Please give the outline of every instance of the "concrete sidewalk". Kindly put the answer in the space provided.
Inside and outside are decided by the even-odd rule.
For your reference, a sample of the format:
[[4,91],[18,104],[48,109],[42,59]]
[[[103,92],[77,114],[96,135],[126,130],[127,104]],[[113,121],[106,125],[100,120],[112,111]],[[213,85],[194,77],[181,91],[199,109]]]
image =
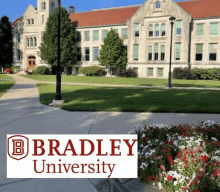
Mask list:
[[[38,82],[16,75],[12,75],[17,83],[4,96],[0,98],[0,147],[1,145],[0,152],[0,191],[7,191],[14,192],[19,190],[23,192],[36,191],[51,191],[55,192],[62,191],[72,191],[76,192],[87,191],[93,192],[94,191],[107,192],[109,187],[108,180],[100,179],[46,179],[31,179],[27,180],[17,179],[6,179],[6,135],[9,134],[126,134],[138,123],[155,124],[162,123],[169,125],[174,124],[182,124],[186,123],[191,124],[196,124],[201,121],[211,120],[216,121],[220,121],[220,115],[216,114],[183,114],[161,113],[146,113],[98,112],[70,112],[47,106],[40,104],[39,95],[36,83]],[[131,191],[142,191],[144,186],[137,182],[136,189]],[[132,189],[133,184],[130,181],[125,184],[131,189]],[[149,192],[154,189],[147,188]]]

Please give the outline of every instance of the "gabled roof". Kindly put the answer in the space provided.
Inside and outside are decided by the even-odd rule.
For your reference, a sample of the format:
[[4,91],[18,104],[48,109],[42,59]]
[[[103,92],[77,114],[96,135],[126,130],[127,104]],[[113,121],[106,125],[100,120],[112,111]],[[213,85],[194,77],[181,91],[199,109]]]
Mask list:
[[128,19],[130,19],[135,12],[139,9],[140,5],[136,5],[138,6],[123,7],[106,9],[95,10],[90,12],[72,13],[70,15],[70,20],[71,18],[72,22],[76,22],[78,27],[92,26],[109,25],[113,25],[122,24],[126,23]]
[[20,18],[18,18],[10,25],[13,27],[19,22]]
[[220,16],[220,0],[196,0],[194,1],[178,2],[177,4],[182,7],[185,11],[192,15],[193,18],[203,18],[216,17]]

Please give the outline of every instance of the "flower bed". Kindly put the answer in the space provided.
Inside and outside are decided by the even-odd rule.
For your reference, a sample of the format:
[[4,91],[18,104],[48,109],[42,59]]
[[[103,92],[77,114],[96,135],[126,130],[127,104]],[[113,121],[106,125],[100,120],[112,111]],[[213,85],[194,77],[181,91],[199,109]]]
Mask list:
[[164,189],[169,192],[173,191],[204,192],[211,191],[216,192],[220,192],[220,124],[210,121],[206,121],[197,126],[182,125],[169,127],[165,125],[143,126],[140,125],[136,126],[134,130],[129,133],[134,134],[138,134],[138,148],[139,152],[138,165],[139,176],[142,181],[153,183],[154,185],[158,185],[159,189]]

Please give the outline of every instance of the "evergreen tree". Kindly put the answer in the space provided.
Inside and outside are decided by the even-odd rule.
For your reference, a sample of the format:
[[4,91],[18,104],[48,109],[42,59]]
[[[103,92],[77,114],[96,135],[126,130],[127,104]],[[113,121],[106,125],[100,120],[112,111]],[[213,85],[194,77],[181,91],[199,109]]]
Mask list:
[[[67,11],[63,6],[61,9],[61,34],[60,32],[61,40],[61,66],[71,66],[71,65],[76,63],[77,59],[76,43],[80,40],[79,34],[80,33],[75,30],[75,28],[71,22],[69,15]],[[57,38],[58,34],[57,26],[58,22],[58,8],[56,8],[54,12],[50,15],[46,24],[46,30],[43,36],[43,42],[39,48],[41,53],[41,58],[49,64],[53,66],[57,66],[57,46],[58,42]]]
[[111,29],[111,31],[107,33],[107,35],[105,39],[104,40],[104,44],[103,44],[99,54],[98,60],[100,63],[100,65],[105,66],[111,70],[120,67],[126,67],[127,61],[127,47],[123,46],[123,41],[119,36],[119,35],[115,30]]
[[0,66],[4,67],[9,66],[11,66],[13,61],[13,46],[12,35],[12,31],[11,24],[8,17],[6,16],[2,16],[0,22]]

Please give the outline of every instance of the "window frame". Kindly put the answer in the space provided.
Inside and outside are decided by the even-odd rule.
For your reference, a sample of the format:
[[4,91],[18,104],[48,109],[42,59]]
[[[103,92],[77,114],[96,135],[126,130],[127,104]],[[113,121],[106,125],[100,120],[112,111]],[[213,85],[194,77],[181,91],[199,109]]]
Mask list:
[[[167,35],[166,30],[166,23],[162,23],[161,26],[161,37],[166,37],[166,33]],[[165,35],[163,35],[163,32],[162,27],[165,26]]]
[[[157,42],[155,45],[154,43],[154,61],[160,61],[159,60],[159,45]],[[156,48],[157,45],[157,53],[155,49]],[[156,54],[158,54],[157,56],[157,60],[155,58],[156,58]]]
[[[209,62],[217,62],[218,60],[218,56],[219,44],[217,43],[209,43]],[[214,61],[210,60],[210,56],[211,52],[210,53],[210,48],[212,44],[216,44],[217,45],[216,56],[216,60],[212,60]]]
[[[128,28],[124,28],[124,30],[123,28],[121,32],[122,36],[122,39],[125,40],[127,40],[128,39]],[[123,31],[126,30],[127,32],[127,38],[125,39],[124,38]]]
[[[91,40],[90,35],[90,31],[84,31],[84,41],[86,42]],[[89,33],[89,40],[86,40],[86,33]]]
[[[85,62],[90,62],[90,47],[85,47],[84,50],[85,50],[84,55],[85,53]],[[86,50],[88,49],[89,50],[89,54],[86,54]],[[89,56],[89,60],[86,60],[86,56]]]
[[[140,37],[140,23],[134,23],[134,38],[138,38]],[[138,25],[139,25],[139,31],[138,29],[139,34],[138,37],[136,37],[136,32],[135,34],[136,31],[135,26]]]
[[[154,61],[153,60],[153,50],[154,46],[150,45],[148,45],[148,61]],[[149,58],[150,54],[149,50],[150,46],[152,51],[151,52],[151,60]]]
[[[183,21],[181,20],[176,20],[176,36],[182,36],[183,30],[182,31],[183,27],[182,28],[183,25]],[[177,28],[178,30],[177,26],[177,22],[180,21],[181,23],[181,34],[177,34]]]
[[[139,60],[139,44],[134,44],[133,47],[133,60],[134,62],[138,62]],[[135,57],[135,46],[138,46],[138,58],[136,60]]]
[[[155,33],[154,37],[160,37],[160,25],[159,24],[155,24],[154,28],[155,26],[155,32],[154,35]],[[156,29],[158,25],[158,36],[155,34],[157,34],[157,30]]]
[[99,56],[99,47],[93,47],[93,62],[98,62],[98,58],[97,60],[94,60],[95,56],[95,49],[98,49],[98,54],[97,59]]
[[[154,25],[153,24],[149,24],[148,27],[148,32],[149,30],[148,37],[152,38],[150,37],[154,37]],[[150,27],[151,26],[152,26],[152,30],[150,31]],[[152,32],[152,36],[150,36],[150,33],[151,32]]]
[[[102,30],[102,41],[105,41],[103,40],[107,37],[107,33],[110,31],[106,30]],[[106,31],[107,31],[105,38],[103,36],[103,32]]]
[[[158,67],[157,70],[157,78],[164,78],[164,68],[162,68]],[[163,76],[161,77],[159,77],[159,70],[162,69],[163,71]]]
[[[182,61],[181,60],[182,52],[181,54],[182,48],[181,50],[182,43],[181,42],[177,42],[176,41],[175,46],[175,61]],[[177,51],[176,53],[176,45],[179,44],[180,44],[180,59],[178,60],[176,58],[177,58],[176,55]]]
[[[162,44],[163,45],[160,45],[160,61],[161,61],[165,61],[166,57],[166,46]],[[161,52],[162,49],[161,48],[164,47],[164,53],[163,51],[164,55],[164,59],[162,60],[162,50]]]
[[[211,22],[210,25],[209,35],[213,37],[213,36],[216,37],[219,35],[219,22]],[[218,28],[217,35],[211,35],[211,25],[213,24],[218,24]]]
[[[195,46],[195,62],[203,62],[204,58],[204,54],[203,56],[204,52],[204,44],[202,43],[196,43]],[[197,45],[202,45],[203,52],[202,53],[202,60],[201,61],[197,61],[196,58],[197,52],[196,47],[197,49]]]
[[[156,1],[154,4],[154,9],[157,10],[161,10],[161,2],[160,1]],[[159,3],[160,7],[158,9],[157,7],[157,3]]]
[[[197,23],[196,26],[196,37],[204,37],[205,27],[205,23]],[[198,29],[197,31],[198,25],[203,25],[203,35],[202,36],[198,36],[198,32],[197,34]]]
[[[152,67],[147,67],[147,77],[150,78],[154,78],[154,68]],[[152,76],[149,76],[149,69],[152,69]]]
[[[93,42],[98,42],[99,40],[99,30],[93,30]],[[98,32],[98,40],[95,40],[95,32]]]

